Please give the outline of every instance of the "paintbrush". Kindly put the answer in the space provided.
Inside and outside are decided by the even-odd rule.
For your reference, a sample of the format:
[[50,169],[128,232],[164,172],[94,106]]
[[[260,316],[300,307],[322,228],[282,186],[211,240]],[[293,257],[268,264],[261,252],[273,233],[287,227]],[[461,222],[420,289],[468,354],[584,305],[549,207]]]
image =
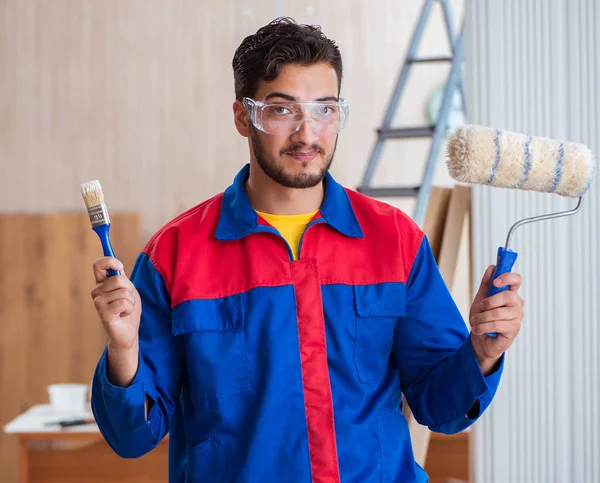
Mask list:
[[[105,256],[116,258],[112,247],[109,234],[110,228],[110,220],[108,211],[104,199],[102,188],[98,180],[81,183],[81,193],[84,201],[87,208],[92,228],[97,234],[101,242],[103,250]],[[108,276],[119,275],[119,271],[108,269]]]

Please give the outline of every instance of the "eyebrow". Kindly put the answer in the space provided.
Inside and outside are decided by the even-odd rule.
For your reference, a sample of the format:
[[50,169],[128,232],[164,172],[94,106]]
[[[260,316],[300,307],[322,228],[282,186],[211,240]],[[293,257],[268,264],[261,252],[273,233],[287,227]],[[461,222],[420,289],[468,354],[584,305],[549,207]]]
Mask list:
[[[265,98],[265,102],[272,98],[276,97],[280,97],[288,101],[293,102],[298,102],[297,98],[288,94],[283,93],[279,92],[275,92],[268,94]],[[326,96],[314,100],[313,102],[320,102],[333,101],[337,102],[339,101],[338,97],[334,96]]]

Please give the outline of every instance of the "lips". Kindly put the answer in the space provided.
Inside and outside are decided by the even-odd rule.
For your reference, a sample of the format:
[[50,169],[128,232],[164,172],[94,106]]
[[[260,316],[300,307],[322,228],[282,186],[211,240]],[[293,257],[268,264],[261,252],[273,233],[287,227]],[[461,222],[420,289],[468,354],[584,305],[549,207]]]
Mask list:
[[297,159],[302,160],[309,160],[315,158],[319,153],[316,151],[294,151],[296,152],[286,153],[289,155]]

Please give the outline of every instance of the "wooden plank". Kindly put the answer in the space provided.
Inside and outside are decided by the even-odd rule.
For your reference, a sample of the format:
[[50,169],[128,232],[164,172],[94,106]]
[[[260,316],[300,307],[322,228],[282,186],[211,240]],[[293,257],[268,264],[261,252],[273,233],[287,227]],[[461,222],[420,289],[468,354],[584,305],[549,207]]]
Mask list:
[[433,187],[429,199],[423,225],[423,230],[427,237],[431,246],[433,253],[437,261],[439,256],[446,222],[446,218],[450,202],[452,192],[452,188],[438,187]]
[[20,440],[19,443],[19,471],[18,473],[19,483],[29,483],[29,455],[27,446],[25,441]]
[[465,232],[465,223],[469,221],[471,193],[471,188],[467,186],[457,185],[454,189],[451,197],[445,224],[443,241],[440,250],[438,265],[441,273],[447,286],[451,290],[453,285],[458,257],[463,233]]
[[124,459],[117,456],[104,441],[99,441],[90,445],[75,450],[59,451],[52,450],[46,451],[33,451],[29,452],[30,466],[30,483],[103,483],[107,482],[116,483],[165,483],[168,479],[168,444],[164,442],[158,445],[153,451],[137,459]]
[[446,483],[451,479],[456,479],[460,481],[468,481],[469,477],[469,446],[470,432],[462,432],[454,435],[446,435],[437,433],[433,433],[429,444],[429,452],[425,469],[429,476],[429,483]]
[[[105,343],[105,334],[100,325],[89,294],[94,285],[91,267],[94,260],[102,256],[101,246],[97,236],[91,229],[87,213],[68,214],[22,214],[0,215],[0,393],[2,397],[0,408],[0,424],[5,424],[35,404],[48,401],[47,386],[53,383],[68,382],[90,384],[94,369]],[[136,213],[111,213],[111,237],[115,250],[129,273],[142,246],[140,232],[140,219]],[[3,483],[17,482],[18,452],[16,436],[0,433],[0,466]]]

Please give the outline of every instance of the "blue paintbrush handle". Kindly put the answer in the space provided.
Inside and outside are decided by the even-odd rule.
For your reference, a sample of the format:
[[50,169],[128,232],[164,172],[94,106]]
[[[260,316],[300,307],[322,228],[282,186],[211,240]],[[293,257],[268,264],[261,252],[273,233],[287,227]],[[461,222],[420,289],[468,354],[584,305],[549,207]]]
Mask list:
[[[111,244],[109,235],[110,223],[108,223],[92,228],[97,234],[101,242],[103,250],[104,256],[108,256],[116,258]],[[110,269],[108,271],[109,276],[119,275],[121,272]]]
[[[511,272],[513,266],[517,258],[518,254],[515,252],[510,250],[506,250],[502,247],[499,247],[498,251],[496,267],[490,283],[487,295],[488,297],[509,289],[508,285],[501,287],[497,287],[493,285],[493,281],[499,276],[505,273]],[[493,337],[497,337],[497,333],[488,333],[487,336]]]

